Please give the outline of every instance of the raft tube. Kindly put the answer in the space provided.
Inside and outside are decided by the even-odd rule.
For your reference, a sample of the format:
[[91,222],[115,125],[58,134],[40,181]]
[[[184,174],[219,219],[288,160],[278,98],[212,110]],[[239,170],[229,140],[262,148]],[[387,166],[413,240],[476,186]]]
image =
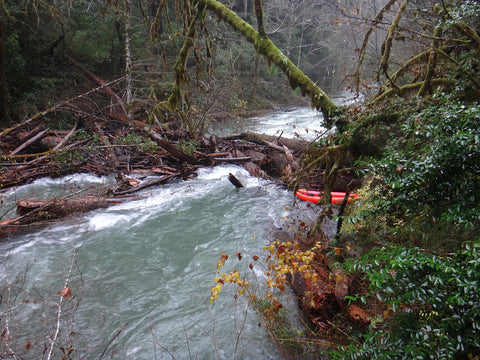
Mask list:
[[[296,192],[296,196],[300,199],[304,201],[308,201],[317,204],[320,200],[324,192],[312,191],[304,189],[300,189]],[[346,192],[331,192],[332,199],[330,203],[338,205],[342,203],[344,199]],[[356,193],[350,193],[348,197],[348,201],[349,203],[359,197]]]

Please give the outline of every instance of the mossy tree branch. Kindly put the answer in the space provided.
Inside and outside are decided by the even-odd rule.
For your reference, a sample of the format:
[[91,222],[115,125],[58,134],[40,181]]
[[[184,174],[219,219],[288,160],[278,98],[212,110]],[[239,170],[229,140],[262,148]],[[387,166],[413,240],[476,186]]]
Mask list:
[[161,0],[161,1],[151,22],[150,29],[150,35],[151,39],[153,39],[157,37],[162,28],[162,15],[165,10],[165,18],[168,24],[169,23],[168,10],[168,0]]
[[462,20],[458,25],[461,30],[472,40],[475,45],[473,47],[476,51],[478,57],[480,60],[480,36],[469,26],[464,22]]
[[287,77],[289,81],[290,85],[293,89],[299,88],[304,96],[308,94],[311,100],[311,106],[323,112],[325,124],[329,126],[329,115],[337,107],[329,97],[309,78],[288,59],[273,43],[268,37],[262,35],[232,11],[217,1],[213,0],[195,0],[198,4],[199,8],[205,6],[222,20],[241,33],[249,42],[253,43],[257,52],[265,57],[268,63],[273,63],[280,68]]
[[260,0],[255,0],[255,11],[259,28],[258,32],[249,24],[239,17],[232,11],[216,0],[192,0],[192,5],[197,8],[197,14],[189,25],[185,35],[184,43],[177,57],[176,63],[174,67],[176,74],[176,82],[167,101],[161,102],[155,106],[150,117],[150,121],[153,122],[154,117],[161,112],[172,112],[177,110],[182,101],[182,87],[187,84],[188,79],[186,75],[186,62],[190,50],[194,45],[195,29],[196,21],[199,16],[204,16],[205,10],[209,10],[216,14],[219,18],[241,33],[249,42],[253,43],[257,53],[262,55],[266,58],[268,63],[273,63],[280,68],[287,77],[292,88],[293,89],[299,88],[303,96],[309,95],[311,100],[311,106],[322,112],[326,126],[331,127],[329,120],[330,115],[337,107],[335,103],[309,78],[288,59],[273,43],[266,35],[263,26],[263,12],[262,5]]
[[175,80],[175,84],[172,89],[168,100],[158,103],[153,110],[148,122],[152,123],[155,116],[162,112],[170,113],[178,110],[178,105],[183,103],[182,96],[183,87],[188,84],[188,79],[186,65],[190,49],[193,48],[196,30],[195,27],[197,18],[202,15],[200,11],[197,16],[193,17],[187,29],[182,47],[177,57],[174,67],[176,76]]
[[355,83],[356,90],[359,91],[360,79],[360,69],[362,65],[367,49],[370,36],[372,34],[375,27],[378,23],[383,20],[384,15],[397,0],[389,0],[384,6],[378,13],[372,21],[373,25],[369,28],[364,38],[361,50],[360,51],[359,58],[356,70],[353,75]]
[[422,85],[419,90],[418,95],[423,96],[426,94],[431,92],[431,84],[433,76],[434,71],[437,64],[437,49],[439,48],[440,42],[439,38],[441,35],[441,29],[438,25],[434,31],[434,38],[432,42],[432,47],[430,51],[429,58],[427,65],[427,69],[426,73],[425,78]]
[[392,80],[395,81],[406,73],[412,66],[419,65],[421,66],[428,60],[429,56],[429,51],[425,51],[412,57],[399,68],[391,77]]
[[[370,105],[380,101],[391,95],[396,94],[399,96],[405,96],[412,93],[412,91],[416,91],[416,90],[421,88],[424,82],[425,81],[420,81],[422,82],[418,82],[399,87],[398,89],[393,88],[389,88],[374,99],[369,103]],[[431,80],[431,86],[445,86],[445,87],[453,85],[456,81],[445,78],[437,78]]]
[[390,57],[391,49],[393,45],[393,40],[401,19],[406,8],[409,0],[404,0],[399,8],[393,21],[388,30],[387,36],[382,46],[382,57],[380,67],[377,73],[377,81],[379,81],[380,75],[383,72],[387,78],[390,82],[393,87],[397,88],[397,86],[388,74],[388,65]]

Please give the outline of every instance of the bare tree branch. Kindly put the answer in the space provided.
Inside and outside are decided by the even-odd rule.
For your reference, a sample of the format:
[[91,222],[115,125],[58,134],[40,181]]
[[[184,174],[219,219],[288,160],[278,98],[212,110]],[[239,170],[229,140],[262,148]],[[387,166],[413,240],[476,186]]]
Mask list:
[[71,274],[74,266],[78,249],[74,247],[71,263],[65,280],[63,289],[59,292],[60,298],[57,307],[57,313],[56,326],[55,331],[50,343],[46,360],[51,360],[52,354],[58,338],[60,331],[62,315],[62,305],[64,301],[67,297],[71,296],[71,290],[68,286],[70,279]]

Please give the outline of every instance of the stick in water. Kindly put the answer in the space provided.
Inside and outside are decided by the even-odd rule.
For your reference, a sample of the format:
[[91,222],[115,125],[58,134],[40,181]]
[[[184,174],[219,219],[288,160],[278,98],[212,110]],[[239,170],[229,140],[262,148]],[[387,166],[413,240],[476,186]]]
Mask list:
[[229,173],[228,179],[235,187],[239,188],[244,187],[242,183],[231,173]]

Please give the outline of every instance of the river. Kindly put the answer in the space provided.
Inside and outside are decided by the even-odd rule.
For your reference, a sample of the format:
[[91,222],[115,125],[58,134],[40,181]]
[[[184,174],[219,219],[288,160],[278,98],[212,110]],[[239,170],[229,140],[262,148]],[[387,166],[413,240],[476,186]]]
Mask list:
[[[262,248],[270,243],[275,229],[290,231],[299,220],[311,223],[315,217],[315,209],[307,204],[294,201],[292,193],[267,181],[252,177],[241,167],[228,165],[199,169],[197,178],[146,190],[141,193],[143,198],[64,220],[34,233],[15,236],[0,244],[1,288],[1,325],[8,328],[10,334],[1,336],[8,340],[2,351],[8,351],[7,346],[26,359],[46,359],[52,339],[56,340],[55,360],[70,349],[72,358],[159,359],[279,359],[280,355],[253,308],[243,296],[235,300],[233,286],[225,286],[218,300],[210,305],[209,299],[218,260],[222,251],[229,255],[224,271],[237,269],[261,289],[264,269],[261,261],[252,261],[253,256],[267,257]],[[43,179],[31,184],[1,193],[3,214],[11,215],[15,199],[63,196],[86,189],[90,191],[113,184],[114,178],[81,174],[58,179]],[[246,187],[237,190],[226,178],[232,172]],[[72,296],[62,298],[58,293],[66,285],[70,287]],[[242,261],[233,255],[239,251],[242,255]],[[250,262],[255,264],[254,271],[249,269]],[[62,299],[61,312],[57,305]]]
[[[321,113],[309,107],[300,106],[287,109],[282,109],[274,111],[266,115],[219,124],[214,124],[214,128],[209,130],[219,136],[249,131],[287,138],[296,138],[311,141],[313,141],[327,135],[331,131],[321,126],[323,117]],[[346,90],[341,96],[333,99],[334,103],[340,106],[353,104],[359,101],[362,97]]]

